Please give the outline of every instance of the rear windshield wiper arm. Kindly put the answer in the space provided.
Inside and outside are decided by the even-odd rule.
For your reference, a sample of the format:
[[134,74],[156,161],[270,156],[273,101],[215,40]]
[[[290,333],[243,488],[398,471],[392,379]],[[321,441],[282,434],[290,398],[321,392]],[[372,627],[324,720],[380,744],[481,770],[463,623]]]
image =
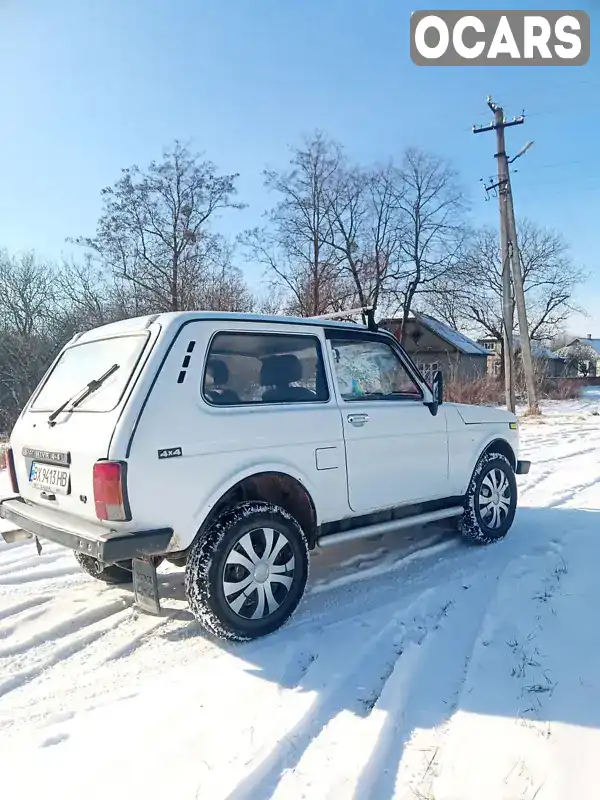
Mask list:
[[100,377],[91,381],[81,390],[69,398],[49,415],[47,422],[51,427],[56,424],[55,420],[62,411],[70,404],[71,408],[75,408],[79,405],[100,387],[112,374],[118,370],[120,365],[115,363]]

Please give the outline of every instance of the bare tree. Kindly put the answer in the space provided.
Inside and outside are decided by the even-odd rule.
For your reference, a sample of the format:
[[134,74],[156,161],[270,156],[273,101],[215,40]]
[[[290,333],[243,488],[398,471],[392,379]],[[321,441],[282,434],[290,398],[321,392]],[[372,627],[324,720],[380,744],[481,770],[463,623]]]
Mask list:
[[285,289],[290,296],[289,310],[304,315],[315,315],[359,305],[394,311],[401,307],[405,321],[417,295],[429,290],[459,263],[458,255],[464,239],[463,209],[464,201],[453,171],[442,161],[415,150],[408,150],[400,169],[392,166],[365,168],[349,163],[339,144],[317,134],[294,152],[289,171],[265,173],[267,187],[279,194],[280,199],[268,215],[267,226],[247,233],[243,239],[249,256],[265,266],[275,286]]
[[403,235],[400,202],[403,190],[398,172],[391,166],[366,170],[341,164],[332,185],[327,210],[329,221],[329,245],[340,256],[340,275],[346,278],[347,294],[352,286],[356,300],[353,305],[378,307],[385,305],[397,279],[396,273]]
[[57,294],[55,289],[56,273],[53,264],[39,260],[30,252],[11,257],[3,251],[0,255],[0,424],[4,430],[13,424],[20,410],[36,386],[40,377],[54,353],[63,343],[62,334],[57,331]]
[[260,294],[255,296],[253,306],[253,311],[259,314],[280,316],[294,312],[290,309],[289,300],[289,295],[283,289],[279,289],[272,290],[265,294]]
[[0,324],[3,328],[25,337],[41,331],[47,326],[55,304],[55,269],[53,265],[36,259],[33,252],[23,253],[17,256],[10,256],[4,250],[0,255],[0,307],[1,311]]
[[573,294],[576,287],[586,280],[586,275],[574,262],[570,254],[568,245],[562,236],[553,231],[524,220],[519,227],[518,236],[531,339],[541,341],[549,340],[561,330],[572,313],[582,311],[573,301]]
[[[585,273],[572,261],[568,246],[560,235],[524,219],[518,226],[518,234],[530,334],[532,341],[550,341],[562,331],[569,316],[578,309],[572,299],[575,288],[585,280]],[[484,228],[475,233],[463,260],[460,276],[451,276],[430,299],[433,309],[449,322],[483,332],[502,344],[502,266],[497,232],[493,229]],[[517,328],[513,305],[513,319],[515,332]]]
[[203,280],[212,267],[211,256],[215,248],[215,236],[209,227],[212,220],[222,209],[241,208],[240,204],[234,202],[236,174],[220,175],[213,164],[190,152],[188,148],[176,141],[172,147],[164,151],[162,162],[152,162],[145,171],[136,166],[124,170],[121,179],[113,186],[103,190],[103,211],[99,220],[95,237],[75,239],[97,257],[102,267],[111,271],[114,276],[131,282],[155,311],[172,311],[194,307]]
[[60,297],[59,308],[64,320],[65,328],[70,326],[73,332],[85,330],[119,320],[140,315],[150,310],[143,292],[134,284],[111,273],[99,269],[91,254],[86,253],[83,262],[78,262],[72,259],[68,261],[64,260],[57,273],[57,285]]
[[267,214],[266,226],[246,232],[242,239],[248,258],[263,265],[274,287],[283,288],[290,296],[288,306],[290,311],[308,317],[342,307],[344,289],[341,285],[340,256],[331,243],[331,223],[329,213],[330,197],[342,156],[341,147],[318,133],[293,152],[289,168],[283,171],[267,170],[264,174],[266,188],[278,195],[278,201]]
[[445,161],[416,149],[409,149],[405,154],[400,170],[399,183],[401,189],[396,198],[403,218],[402,231],[396,276],[395,293],[402,311],[402,340],[405,335],[407,321],[416,298],[434,292],[441,283],[455,274],[460,265],[467,235],[465,220],[466,201],[455,172]]
[[245,281],[241,270],[233,264],[234,249],[221,237],[213,239],[211,251],[207,255],[202,282],[195,294],[194,308],[232,312],[247,312],[253,310],[254,299]]

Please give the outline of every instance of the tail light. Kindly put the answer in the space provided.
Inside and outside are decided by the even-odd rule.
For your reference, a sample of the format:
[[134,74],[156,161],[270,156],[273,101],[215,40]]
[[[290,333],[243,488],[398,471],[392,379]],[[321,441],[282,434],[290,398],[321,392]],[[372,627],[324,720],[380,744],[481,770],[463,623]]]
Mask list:
[[99,520],[114,521],[126,521],[131,519],[126,490],[126,466],[125,462],[109,461],[99,461],[94,464],[93,471],[93,489],[96,514]]
[[16,474],[13,451],[11,447],[9,447],[6,452],[6,463],[8,468],[12,490],[14,494],[19,494],[19,490],[18,485]]

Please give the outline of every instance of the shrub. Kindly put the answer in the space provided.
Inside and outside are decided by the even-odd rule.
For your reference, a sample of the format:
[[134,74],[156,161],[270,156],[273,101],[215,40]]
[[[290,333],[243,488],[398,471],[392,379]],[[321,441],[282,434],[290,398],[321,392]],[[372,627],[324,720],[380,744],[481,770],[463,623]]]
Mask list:
[[474,380],[451,378],[445,383],[445,393],[446,399],[450,402],[454,402],[478,405],[498,405],[503,404],[505,400],[504,387],[503,383],[496,378],[488,376]]

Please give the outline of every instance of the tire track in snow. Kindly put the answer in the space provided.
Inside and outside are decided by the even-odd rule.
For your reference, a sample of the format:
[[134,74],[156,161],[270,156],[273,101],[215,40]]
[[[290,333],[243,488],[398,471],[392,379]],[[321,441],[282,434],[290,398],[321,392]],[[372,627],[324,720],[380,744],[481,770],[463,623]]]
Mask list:
[[146,618],[142,617],[137,624],[141,623],[141,629],[127,639],[127,641],[114,647],[110,650],[103,653],[98,666],[105,665],[109,665],[110,663],[123,658],[132,656],[138,649],[146,643],[151,635],[155,634],[157,630],[168,624],[179,612],[175,610],[158,618],[154,617]]
[[35,607],[28,610],[24,611],[17,615],[18,619],[14,617],[10,617],[8,623],[4,623],[0,622],[0,639],[6,639],[14,633],[25,623],[29,623],[38,618],[46,613],[46,609],[39,607]]
[[[336,628],[347,624],[350,617],[361,616],[388,603],[395,603],[397,611],[398,593],[402,587],[401,601],[407,606],[416,600],[425,585],[431,585],[439,571],[445,577],[454,564],[460,569],[465,552],[469,552],[459,536],[453,537],[431,545],[426,540],[422,547],[417,545],[407,553],[398,551],[379,564],[348,574],[338,575],[332,571],[332,577],[316,586],[314,590],[309,590],[302,605],[283,630],[301,634],[307,629]],[[373,587],[393,575],[398,581],[398,585],[388,582],[383,593],[373,593]]]
[[546,505],[549,508],[557,508],[566,504],[575,498],[577,494],[600,483],[600,475],[596,475],[592,480],[585,481],[558,495],[549,501]]
[[0,698],[18,689],[33,679],[38,677],[55,666],[62,666],[64,661],[69,659],[103,636],[109,631],[117,627],[127,620],[132,612],[129,607],[111,615],[88,627],[85,632],[67,637],[67,641],[53,649],[50,654],[33,665],[19,670],[8,678],[0,682]]
[[591,447],[587,447],[583,449],[558,455],[548,459],[544,459],[536,461],[536,464],[556,464],[559,462],[570,459],[597,452],[597,446],[593,446]]
[[72,634],[81,629],[107,618],[120,611],[130,608],[132,604],[124,599],[119,599],[95,607],[87,608],[54,624],[49,625],[25,638],[0,648],[0,658],[5,658],[17,655],[22,655],[33,648],[46,645],[49,641],[54,642]]
[[[334,799],[350,797],[379,799],[393,796],[397,770],[411,733],[417,727],[437,728],[446,721],[463,680],[466,667],[464,653],[469,651],[478,633],[486,603],[494,589],[494,583],[483,573],[468,585],[459,580],[440,586],[437,592],[437,610],[426,617],[424,624],[407,626],[396,658],[389,660],[371,684],[366,716],[361,717],[359,709],[347,703],[344,710],[321,734],[293,772],[285,775],[274,797],[279,798],[320,796]],[[328,788],[311,783],[315,776],[328,775]],[[445,666],[440,675],[440,664]]]
[[[308,796],[318,795],[330,798],[362,797],[377,800],[381,797],[429,797],[437,769],[438,756],[443,749],[446,733],[465,681],[472,653],[481,637],[490,606],[494,604],[504,575],[513,570],[524,554],[516,541],[503,544],[505,555],[499,563],[494,559],[483,563],[480,570],[472,571],[468,589],[454,578],[454,591],[445,590],[454,603],[422,641],[408,639],[408,645],[397,660],[373,709],[372,720],[362,721],[350,715],[332,722],[330,735],[323,734],[320,748],[315,748],[316,755],[306,767],[306,775],[327,774],[338,769],[328,794],[321,787],[301,784],[302,765],[295,770],[294,779],[282,780],[280,798]],[[555,550],[559,542],[547,542],[544,553]],[[489,558],[491,549],[481,553]]]
[[[332,670],[328,659],[320,659],[307,671],[309,677],[315,668],[320,672],[320,681],[304,679],[303,684],[318,692],[311,706],[295,726],[287,732],[278,745],[267,753],[250,774],[242,780],[230,795],[231,800],[270,800],[284,770],[294,769],[313,740],[317,738],[328,723],[351,703],[351,707],[364,715],[385,677],[390,665],[395,662],[409,636],[417,637],[426,635],[427,627],[421,621],[435,613],[430,610],[431,605],[437,605],[437,592],[430,588],[421,594],[408,608],[392,615],[390,621],[374,633],[367,634],[367,626],[363,625],[364,634],[361,638],[361,646],[352,658],[343,648],[334,648],[338,663],[338,671]],[[354,684],[356,680],[363,688],[356,693]],[[381,607],[377,616],[381,619]]]
[[[541,664],[529,665],[537,674],[523,682],[519,670],[514,671],[506,682],[509,667],[519,661],[518,656],[507,660],[506,653],[514,640],[517,650],[524,646],[534,651],[535,641],[530,637],[540,624],[542,609],[551,619],[552,611],[544,605],[557,588],[565,566],[562,554],[563,543],[560,537],[548,541],[546,547],[535,548],[512,560],[499,577],[494,594],[487,606],[480,631],[474,642],[456,706],[464,714],[451,719],[447,727],[445,741],[436,754],[437,774],[433,774],[430,790],[441,790],[441,796],[456,796],[451,790],[453,781],[466,767],[465,755],[471,751],[468,741],[469,736],[473,736],[473,727],[464,728],[465,717],[477,719],[477,710],[481,712],[499,707],[497,696],[492,703],[489,698],[501,687],[503,712],[498,721],[514,726],[509,741],[516,746],[516,752],[531,754],[540,744],[539,731],[533,732],[534,740],[527,745],[525,741],[530,732],[531,722],[526,726],[517,724],[517,720],[523,721],[527,715],[519,706],[519,685],[528,684],[545,681],[544,668]],[[499,738],[500,749],[496,748],[488,766],[495,772],[507,774],[515,759],[515,752],[507,761],[505,752],[506,742]],[[527,781],[515,773],[511,782],[521,784],[503,788],[513,797],[531,796]],[[504,610],[517,596],[525,613],[507,619]],[[487,675],[487,681],[482,683],[481,674]],[[544,772],[537,777],[544,779]],[[446,765],[450,774],[446,775]]]
[[[400,553],[387,553],[386,557],[373,565],[370,559],[366,558],[361,562],[356,564],[359,568],[352,572],[345,574],[341,563],[335,570],[336,574],[332,574],[328,578],[317,582],[309,588],[308,594],[315,595],[337,589],[347,585],[354,585],[361,581],[365,581],[396,570],[405,569],[414,562],[426,558],[435,557],[450,550],[454,550],[461,546],[462,542],[459,537],[445,538],[442,531],[435,535],[426,537],[424,534],[411,543],[410,547]],[[343,572],[338,577],[337,572]]]
[[37,554],[18,559],[8,560],[0,558],[0,576],[8,575],[32,569],[36,569],[37,565],[43,566],[57,562],[65,559],[65,553],[52,554],[44,555],[43,560]]
[[[575,498],[578,493],[595,485],[600,482],[600,464],[594,461],[591,465],[586,467],[585,472],[594,474],[594,477],[589,480],[573,485],[565,491],[563,486],[563,490],[557,494],[552,494],[548,500],[544,499],[542,506],[549,508],[556,508],[566,503]],[[545,482],[556,477],[556,466],[553,468],[542,469],[541,473],[532,475],[531,479],[525,483],[519,490],[520,495],[528,494]],[[593,453],[598,453],[598,447],[592,447],[576,454],[579,456],[589,455]],[[539,462],[541,464],[555,464],[560,463],[562,459],[558,457],[554,459],[549,459]],[[577,474],[577,470],[573,470],[574,474]]]
[[395,796],[397,791],[401,796],[430,796],[428,787],[423,785],[431,778],[436,753],[443,741],[444,732],[455,708],[465,679],[472,650],[478,638],[489,605],[496,591],[496,582],[484,572],[476,577],[469,589],[459,588],[449,615],[443,618],[423,644],[417,648],[413,645],[405,663],[400,659],[388,681],[376,708],[385,714],[382,729],[369,758],[357,782],[355,796],[373,800]]
[[471,589],[457,604],[446,625],[444,620],[439,632],[427,640],[422,651],[414,681],[408,683],[398,664],[399,674],[390,684],[391,701],[383,697],[381,706],[388,714],[377,748],[362,776],[355,796],[377,800],[381,797],[417,798],[435,797],[435,785],[455,712],[465,694],[465,684],[470,680],[473,661],[481,648],[487,647],[490,637],[490,621],[495,619],[508,583],[514,580],[521,582],[533,573],[533,559],[546,559],[549,554],[559,555],[561,546],[559,540],[548,540],[545,545],[525,552],[515,548],[498,574],[488,574],[484,571],[476,577]]
[[37,596],[0,610],[0,620],[3,620],[11,618],[27,610],[44,604],[48,602],[52,599],[52,595],[39,595]]
[[80,569],[75,565],[57,566],[53,568],[39,569],[30,569],[24,570],[15,574],[7,574],[0,576],[0,586],[17,585],[51,579],[82,574]]
[[519,496],[526,494],[536,488],[554,474],[554,470],[548,469],[536,474],[526,483],[522,486],[517,487]]

